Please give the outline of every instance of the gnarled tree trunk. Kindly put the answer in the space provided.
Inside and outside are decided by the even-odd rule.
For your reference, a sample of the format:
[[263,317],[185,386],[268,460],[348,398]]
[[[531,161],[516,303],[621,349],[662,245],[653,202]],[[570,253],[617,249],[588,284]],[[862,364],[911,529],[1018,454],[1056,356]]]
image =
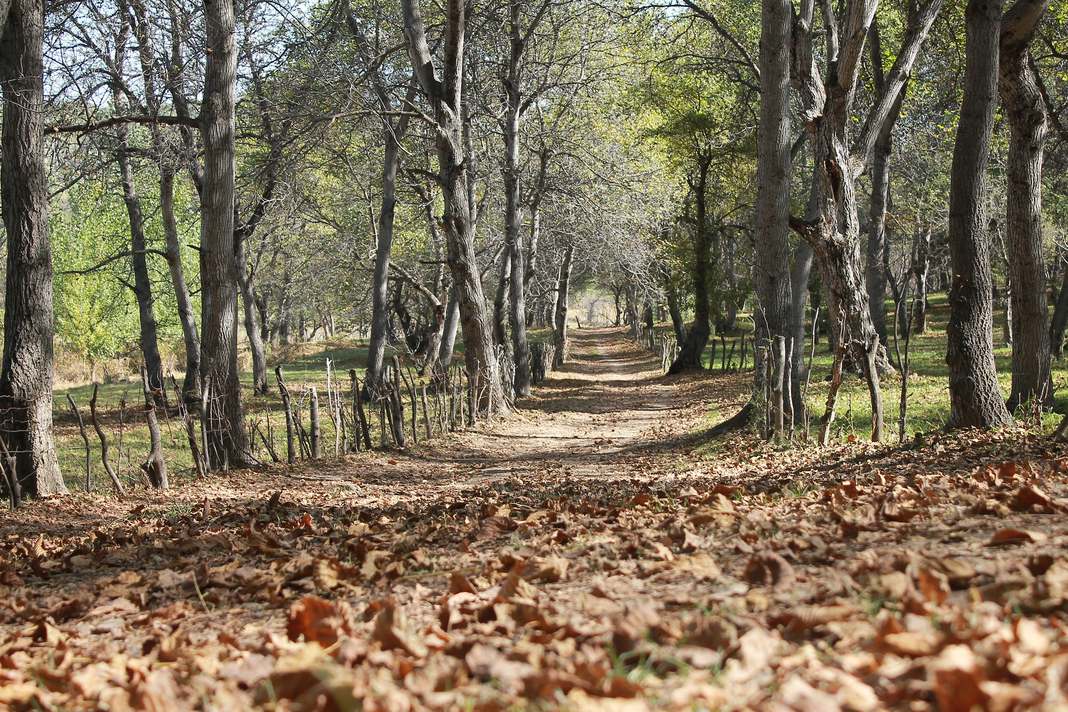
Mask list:
[[474,245],[474,222],[468,192],[468,172],[471,168],[465,157],[463,118],[464,108],[462,97],[464,77],[463,64],[466,7],[463,0],[447,0],[442,79],[435,76],[434,64],[427,41],[419,0],[402,0],[405,34],[414,71],[433,108],[440,182],[443,196],[447,258],[457,296],[468,372],[476,375],[480,385],[479,408],[489,413],[497,412],[505,406],[497,362]]

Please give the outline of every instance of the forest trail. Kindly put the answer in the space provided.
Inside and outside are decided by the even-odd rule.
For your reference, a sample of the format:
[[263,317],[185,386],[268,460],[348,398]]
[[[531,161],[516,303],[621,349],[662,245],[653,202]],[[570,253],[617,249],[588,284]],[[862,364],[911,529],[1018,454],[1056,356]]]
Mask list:
[[910,698],[930,710],[964,679],[983,706],[1003,708],[1067,704],[1068,639],[1047,614],[1068,605],[1067,452],[1029,433],[931,435],[925,449],[859,444],[784,450],[743,431],[720,443],[707,443],[710,409],[727,415],[744,400],[749,374],[661,376],[658,361],[616,328],[575,332],[572,358],[511,415],[402,452],[380,451],[286,467],[220,474],[161,493],[139,490],[124,500],[89,494],[32,503],[0,518],[0,709],[232,710],[499,710],[883,709]]
[[648,458],[674,453],[683,447],[702,406],[702,400],[685,394],[685,379],[664,379],[658,358],[636,345],[622,328],[573,331],[569,363],[552,373],[516,411],[491,423],[481,422],[458,437],[398,456],[398,464],[434,471],[453,486],[477,487],[502,477],[518,477],[528,484],[539,477],[614,478],[648,472]]

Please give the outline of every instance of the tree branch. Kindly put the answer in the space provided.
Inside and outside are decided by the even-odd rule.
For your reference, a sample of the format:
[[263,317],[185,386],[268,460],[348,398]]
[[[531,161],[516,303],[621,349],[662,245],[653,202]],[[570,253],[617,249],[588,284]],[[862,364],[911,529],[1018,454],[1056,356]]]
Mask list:
[[100,121],[73,125],[56,125],[44,127],[44,135],[64,133],[86,133],[127,124],[141,124],[148,125],[159,124],[200,128],[200,123],[196,118],[180,116],[153,116],[140,115],[136,116],[115,116]]

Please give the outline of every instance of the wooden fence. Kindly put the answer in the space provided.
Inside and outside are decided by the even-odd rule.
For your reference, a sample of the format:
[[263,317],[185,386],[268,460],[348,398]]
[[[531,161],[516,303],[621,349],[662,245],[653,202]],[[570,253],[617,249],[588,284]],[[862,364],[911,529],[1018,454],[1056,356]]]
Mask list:
[[[423,374],[394,356],[386,365],[381,382],[369,390],[354,369],[342,374],[328,358],[321,377],[298,385],[288,384],[284,366],[275,367],[276,388],[266,395],[246,400],[245,420],[249,459],[255,464],[278,463],[293,464],[377,449],[403,448],[442,437],[475,425],[481,416],[478,406],[487,389],[459,363]],[[103,408],[98,399],[98,384],[93,385],[91,398],[80,407],[73,395],[66,395],[69,418],[59,415],[57,420],[67,420],[77,427],[78,445],[62,443],[68,455],[74,446],[84,451],[84,489],[91,491],[95,467],[102,467],[117,495],[125,494],[124,482],[140,479],[147,487],[168,487],[168,458],[182,461],[201,478],[208,474],[210,461],[229,468],[222,454],[212,451],[211,429],[226,426],[222,400],[209,382],[204,385],[199,403],[187,404],[175,379],[171,377],[168,394],[151,391],[143,373],[138,404],[128,403],[125,393],[115,409]],[[531,383],[541,384],[552,370],[555,347],[552,343],[532,342],[531,347]],[[13,476],[15,452],[7,453],[0,435],[0,486],[15,507],[21,496]],[[509,354],[500,349],[498,355],[501,380],[506,399],[513,401],[514,365]],[[135,452],[144,433],[146,427],[148,434],[145,457]]]

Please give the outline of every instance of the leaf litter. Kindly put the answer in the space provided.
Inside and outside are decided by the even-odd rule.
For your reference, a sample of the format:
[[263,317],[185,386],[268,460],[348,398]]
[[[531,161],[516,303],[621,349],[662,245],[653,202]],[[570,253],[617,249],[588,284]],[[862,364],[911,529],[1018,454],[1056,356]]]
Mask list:
[[86,496],[33,504],[4,518],[0,559],[0,708],[19,710],[481,710],[546,709],[1007,710],[1068,707],[1068,607],[1067,452],[1024,431],[929,435],[923,448],[855,444],[782,450],[736,434],[709,458],[693,430],[711,400],[724,413],[745,397],[745,376],[658,378],[653,362],[614,334],[579,337],[575,368],[557,373],[523,411],[450,441],[403,453],[364,455],[296,468],[234,473],[183,485],[163,495],[142,491],[121,502]]

